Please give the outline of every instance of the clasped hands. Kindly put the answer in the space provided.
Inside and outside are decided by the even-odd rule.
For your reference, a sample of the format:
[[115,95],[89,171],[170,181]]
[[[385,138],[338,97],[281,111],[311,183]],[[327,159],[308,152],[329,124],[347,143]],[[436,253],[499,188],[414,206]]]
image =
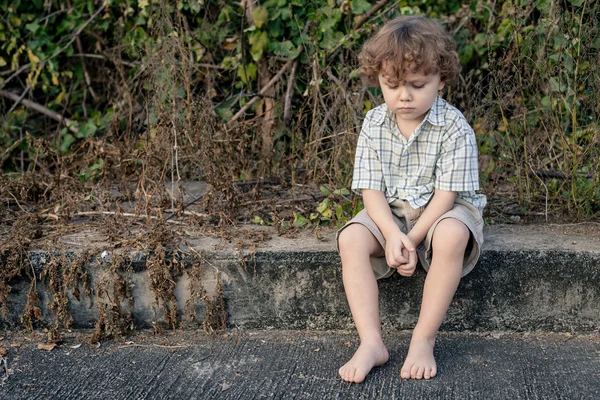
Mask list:
[[416,247],[408,235],[401,232],[399,232],[386,239],[385,255],[388,266],[397,270],[400,275],[408,277],[412,276],[415,270],[417,262],[417,258]]

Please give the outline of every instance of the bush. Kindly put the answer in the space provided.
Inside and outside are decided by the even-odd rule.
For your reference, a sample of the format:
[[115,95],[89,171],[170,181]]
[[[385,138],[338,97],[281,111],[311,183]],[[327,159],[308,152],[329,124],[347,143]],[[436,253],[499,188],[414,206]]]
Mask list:
[[[0,9],[6,18],[0,21],[0,93],[4,100],[5,119],[0,128],[1,161],[4,172],[63,171],[85,181],[119,177],[146,178],[162,181],[171,177],[202,179],[223,187],[241,179],[280,174],[293,184],[308,182],[338,188],[349,187],[355,141],[365,112],[382,101],[378,89],[365,87],[358,77],[356,56],[364,39],[386,21],[400,14],[423,13],[440,19],[457,39],[463,70],[461,83],[447,90],[446,97],[465,112],[479,139],[484,192],[491,198],[489,220],[502,222],[507,214],[578,219],[596,218],[600,210],[598,111],[600,74],[598,64],[600,5],[590,0],[530,1],[519,0],[469,1],[406,0],[395,2],[356,0],[334,1],[248,1],[184,0],[178,1],[0,0]],[[43,152],[35,144],[38,137],[49,144]],[[383,5],[371,14],[376,4]]]

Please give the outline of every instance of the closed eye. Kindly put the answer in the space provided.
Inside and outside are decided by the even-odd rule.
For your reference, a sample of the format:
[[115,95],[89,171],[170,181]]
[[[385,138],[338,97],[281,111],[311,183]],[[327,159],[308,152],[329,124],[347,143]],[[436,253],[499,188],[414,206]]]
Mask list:
[[414,88],[419,89],[423,88],[425,85],[426,84],[421,84],[423,85],[413,85]]

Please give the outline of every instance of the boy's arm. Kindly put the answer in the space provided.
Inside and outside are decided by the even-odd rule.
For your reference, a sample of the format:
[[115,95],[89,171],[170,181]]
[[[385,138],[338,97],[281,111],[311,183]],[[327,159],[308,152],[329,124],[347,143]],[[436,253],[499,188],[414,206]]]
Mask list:
[[425,239],[428,231],[436,220],[445,213],[452,209],[457,192],[453,191],[446,191],[435,188],[433,196],[415,225],[408,234],[411,241],[417,245]]
[[386,240],[386,247],[385,249],[386,261],[389,267],[398,268],[400,275],[411,276],[416,266],[417,259],[415,246],[408,236],[401,231],[395,222],[389,205],[386,200],[384,192],[376,190],[363,189],[362,194],[365,207],[370,218],[374,221]]

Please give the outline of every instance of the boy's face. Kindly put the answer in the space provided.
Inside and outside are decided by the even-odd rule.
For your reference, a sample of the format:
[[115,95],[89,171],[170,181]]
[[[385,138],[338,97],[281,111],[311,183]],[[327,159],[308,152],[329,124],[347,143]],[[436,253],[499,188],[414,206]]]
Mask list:
[[444,86],[439,74],[424,75],[418,72],[417,73],[407,72],[403,81],[394,80],[380,73],[379,78],[380,86],[388,109],[394,113],[398,124],[405,122],[420,123],[424,118],[431,107],[438,93]]

